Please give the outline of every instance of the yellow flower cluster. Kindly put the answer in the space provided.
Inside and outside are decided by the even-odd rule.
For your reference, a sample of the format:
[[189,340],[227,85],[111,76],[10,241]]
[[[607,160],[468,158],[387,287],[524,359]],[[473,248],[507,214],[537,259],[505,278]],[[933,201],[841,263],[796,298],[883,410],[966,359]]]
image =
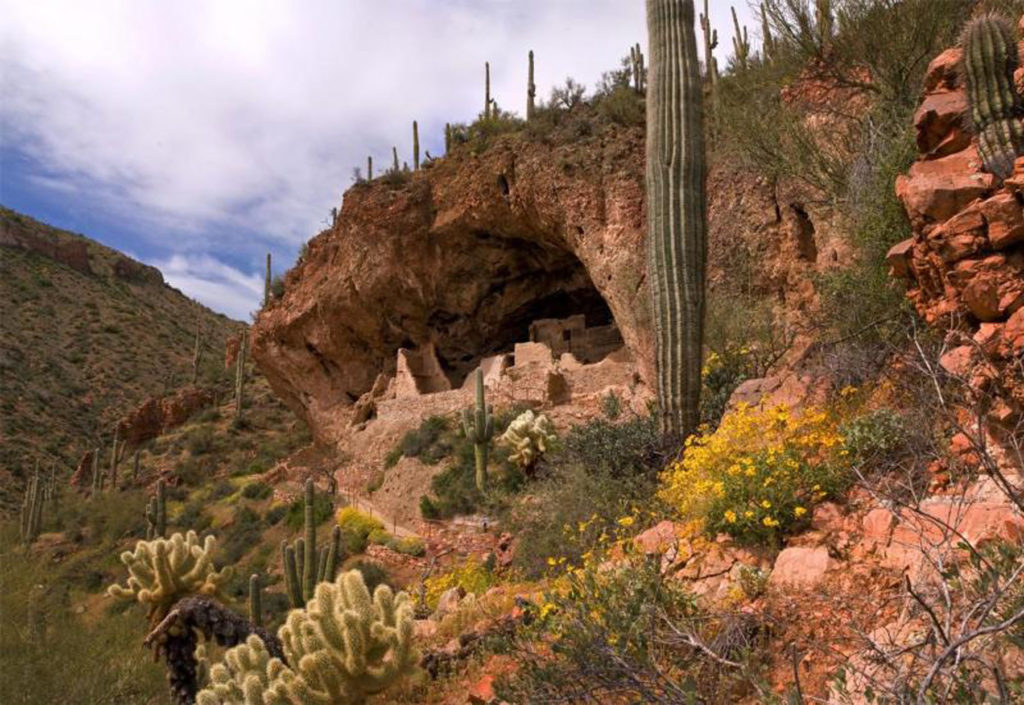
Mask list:
[[684,517],[703,520],[706,528],[712,532],[724,531],[738,537],[754,539],[776,538],[806,518],[808,508],[834,491],[843,474],[842,440],[834,420],[824,410],[812,409],[796,415],[784,406],[758,408],[742,404],[734,411],[726,415],[717,429],[688,438],[681,459],[670,464],[662,474],[660,496]]
[[471,556],[447,572],[428,577],[425,583],[426,590],[425,597],[426,604],[432,609],[436,608],[442,594],[453,587],[461,587],[468,593],[481,594],[496,583],[495,577],[479,559]]

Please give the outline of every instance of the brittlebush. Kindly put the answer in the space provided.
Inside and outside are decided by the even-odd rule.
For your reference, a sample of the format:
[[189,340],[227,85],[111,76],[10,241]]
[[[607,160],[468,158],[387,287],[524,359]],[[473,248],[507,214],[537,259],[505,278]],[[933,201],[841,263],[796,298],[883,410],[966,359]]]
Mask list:
[[807,525],[814,505],[843,491],[847,487],[848,469],[847,454],[833,418],[824,411],[812,409],[796,415],[783,406],[761,409],[742,404],[734,412],[726,415],[716,431],[688,438],[682,459],[671,464],[663,471],[659,496],[677,510],[683,518],[701,520],[709,533],[725,533],[743,542],[778,544],[783,536],[798,531]]

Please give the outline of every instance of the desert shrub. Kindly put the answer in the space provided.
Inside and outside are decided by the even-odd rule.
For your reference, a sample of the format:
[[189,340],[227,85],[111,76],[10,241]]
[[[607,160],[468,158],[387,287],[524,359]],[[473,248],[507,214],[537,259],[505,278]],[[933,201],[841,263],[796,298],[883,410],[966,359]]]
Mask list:
[[[148,499],[144,492],[136,490],[115,493],[105,492],[84,502],[77,497],[70,498],[62,506],[65,527],[84,527],[83,535],[87,536],[90,544],[99,545],[111,543],[131,538],[143,538],[145,534],[145,522],[142,516],[142,511]],[[44,516],[43,529],[46,530],[48,520]]]
[[231,495],[235,492],[235,487],[231,482],[225,479],[220,479],[210,489],[209,499],[213,501],[227,497]]
[[[305,508],[304,497],[298,496],[289,504],[285,519],[286,526],[293,530],[297,530],[304,526],[304,512]],[[331,498],[323,493],[314,493],[314,522],[317,527],[332,516],[333,509]]]
[[379,584],[390,585],[390,579],[387,571],[384,566],[377,562],[361,558],[347,561],[343,569],[348,570],[358,570],[361,574],[368,590],[372,593]]
[[613,391],[609,391],[601,400],[601,411],[608,420],[614,421],[620,416],[622,409],[621,398]]
[[[686,591],[679,582],[663,578],[658,562],[628,553],[610,565],[606,563],[607,554],[595,554],[581,566],[570,567],[554,580],[552,589],[545,594],[532,625],[513,637],[510,648],[519,667],[512,676],[499,679],[496,690],[500,698],[512,702],[663,702],[739,702],[747,675],[758,669],[757,656],[764,657],[762,633],[757,619],[750,615],[712,615],[701,610],[694,595]],[[723,669],[715,658],[740,663],[741,668]],[[713,658],[690,643],[706,644]]]
[[573,427],[563,438],[561,447],[550,461],[553,465],[577,464],[592,470],[605,469],[614,477],[627,477],[642,473],[659,463],[661,451],[661,440],[653,417],[638,417],[621,424],[615,424],[599,419]]
[[386,473],[382,470],[376,470],[371,476],[366,485],[366,491],[371,494],[377,491],[383,484],[386,478]]
[[265,499],[269,497],[273,494],[273,488],[265,483],[259,481],[255,481],[244,485],[241,491],[241,496],[246,499],[259,500]]
[[236,509],[232,522],[219,531],[218,541],[219,557],[218,564],[225,565],[234,565],[238,563],[239,559],[261,541],[263,528],[260,515],[247,506],[241,506]]
[[384,526],[379,520],[353,507],[346,507],[338,511],[337,518],[337,523],[341,527],[343,540],[350,555],[364,552],[370,540],[370,536],[376,532],[386,533]]
[[214,450],[215,441],[212,427],[206,426],[200,426],[189,431],[186,437],[185,446],[190,453],[195,456],[206,454]]
[[203,510],[205,502],[199,500],[194,500],[186,503],[183,508],[175,523],[179,526],[186,530],[193,530],[199,533],[210,527],[212,520]]
[[496,576],[477,558],[470,556],[460,563],[455,565],[448,571],[430,576],[425,580],[425,600],[428,607],[435,609],[442,594],[451,588],[460,587],[467,593],[480,595],[496,583]]
[[857,417],[839,426],[839,432],[850,463],[855,466],[862,467],[884,458],[891,459],[905,448],[907,433],[902,418],[891,409],[882,408]]
[[409,431],[404,435],[396,448],[391,451],[384,462],[387,467],[393,467],[401,457],[417,458],[426,465],[435,465],[452,451],[451,444],[445,433],[449,428],[449,421],[443,416],[432,416],[423,420],[418,428]]
[[279,299],[283,297],[285,292],[285,278],[281,275],[277,275],[272,278],[270,289],[271,296],[276,299]]
[[423,540],[418,537],[410,536],[406,537],[392,537],[392,540],[387,544],[389,548],[401,554],[417,557],[423,557],[426,553],[426,549]]
[[814,409],[795,416],[784,406],[760,410],[741,403],[734,413],[727,415],[715,432],[688,438],[682,459],[669,465],[662,476],[659,496],[685,518],[702,521],[709,534],[726,533],[743,542],[777,545],[783,537],[807,525],[814,505],[845,490],[849,482],[848,464],[835,421],[826,413]]
[[367,540],[369,544],[378,545],[387,545],[392,541],[393,537],[388,531],[382,528],[372,530],[368,535]]
[[285,517],[289,509],[289,505],[279,504],[275,504],[267,510],[264,516],[264,521],[270,526],[276,525],[278,523]]
[[596,110],[600,116],[616,124],[626,126],[635,126],[644,125],[646,118],[644,99],[627,85],[617,87],[611,92],[596,100]]

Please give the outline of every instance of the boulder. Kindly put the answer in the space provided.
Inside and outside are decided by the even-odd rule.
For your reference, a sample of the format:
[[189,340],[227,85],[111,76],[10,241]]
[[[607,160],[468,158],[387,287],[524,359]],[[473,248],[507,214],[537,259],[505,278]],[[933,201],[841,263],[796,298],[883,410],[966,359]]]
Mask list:
[[772,586],[804,589],[810,589],[819,585],[833,564],[833,560],[829,555],[828,550],[824,545],[815,547],[790,547],[783,550],[776,559],[769,581]]

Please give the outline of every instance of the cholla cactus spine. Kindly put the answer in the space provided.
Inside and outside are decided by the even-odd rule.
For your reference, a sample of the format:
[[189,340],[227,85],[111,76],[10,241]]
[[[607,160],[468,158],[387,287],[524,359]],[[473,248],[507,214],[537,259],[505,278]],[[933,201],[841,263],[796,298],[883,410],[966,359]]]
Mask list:
[[184,535],[176,533],[169,539],[158,538],[150,541],[137,541],[134,551],[124,551],[119,558],[129,571],[129,577],[125,585],[113,584],[106,591],[113,597],[136,601],[147,606],[150,620],[154,624],[160,621],[175,602],[188,595],[197,594],[218,597],[222,585],[230,576],[230,567],[217,572],[212,561],[216,539],[209,535],[201,545],[194,530]]
[[416,668],[417,655],[413,646],[413,612],[410,600],[404,592],[396,595],[385,585],[378,586],[371,599],[360,572],[350,570],[331,583],[321,583],[306,609],[293,610],[279,632],[287,665],[280,659],[272,658],[260,638],[251,635],[245,643],[229,650],[223,662],[210,669],[210,686],[197,694],[197,705],[286,705],[290,703],[323,703],[328,704],[363,703],[368,696],[381,692]]
[[515,419],[509,426],[506,431],[498,440],[511,448],[512,452],[509,459],[525,469],[530,467],[546,452],[556,437],[553,426],[549,418],[543,414],[536,414],[531,410],[527,410]]
[[489,451],[489,444],[494,434],[492,408],[485,404],[485,389],[482,369],[478,367],[475,373],[476,393],[475,410],[464,409],[463,414],[463,429],[466,437],[474,443],[476,480],[477,489],[481,492],[485,492],[487,484],[487,466]]
[[1024,146],[1024,134],[1021,127],[1022,103],[1014,84],[1014,73],[1020,63],[1014,30],[1007,21],[996,15],[985,15],[968,22],[963,35],[963,63],[971,124],[978,138],[978,148],[986,169],[1001,179],[1012,174],[1014,162]]

